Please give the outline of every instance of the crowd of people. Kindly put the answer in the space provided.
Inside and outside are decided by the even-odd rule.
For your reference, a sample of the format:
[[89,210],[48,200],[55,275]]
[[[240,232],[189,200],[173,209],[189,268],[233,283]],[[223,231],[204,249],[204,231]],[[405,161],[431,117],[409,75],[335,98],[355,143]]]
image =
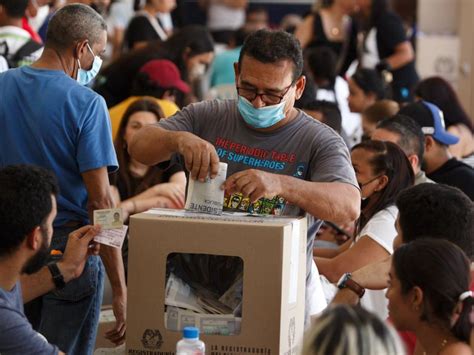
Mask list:
[[[86,1],[0,0],[0,354],[91,354],[94,350],[105,279],[110,283],[115,324],[104,336],[117,345],[124,344],[126,331],[128,239],[121,250],[93,242],[100,228],[91,224],[94,209],[122,208],[125,225],[130,216],[154,208],[183,209],[187,181],[216,177],[220,161],[228,164],[224,201],[239,201],[225,209],[253,214],[308,216],[307,246],[304,354],[471,354],[474,348],[473,274],[474,244],[474,125],[451,84],[441,77],[419,78],[415,70],[414,29],[389,7],[389,0],[320,0],[306,16],[288,15],[278,24],[272,24],[267,9],[249,5],[247,0],[202,0],[197,3],[207,15],[207,24],[182,26],[175,16],[179,0],[90,0]],[[392,0],[395,10],[404,1]]]

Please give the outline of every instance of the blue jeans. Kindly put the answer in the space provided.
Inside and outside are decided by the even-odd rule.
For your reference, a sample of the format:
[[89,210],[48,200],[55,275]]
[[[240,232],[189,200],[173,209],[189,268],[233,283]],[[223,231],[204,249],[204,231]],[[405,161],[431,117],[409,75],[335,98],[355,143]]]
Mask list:
[[[90,256],[87,261],[84,271],[80,277],[68,283],[64,289],[52,291],[42,297],[42,301],[38,331],[46,337],[49,342],[58,346],[60,350],[70,355],[88,355],[93,353],[99,320],[100,310],[103,295],[104,269],[100,257]],[[60,227],[55,229],[50,248],[64,251],[68,235],[77,228]]]

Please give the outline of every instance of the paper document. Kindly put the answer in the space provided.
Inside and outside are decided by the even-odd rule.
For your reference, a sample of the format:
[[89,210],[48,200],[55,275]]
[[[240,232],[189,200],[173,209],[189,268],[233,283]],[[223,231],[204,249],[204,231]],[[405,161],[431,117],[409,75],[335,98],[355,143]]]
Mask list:
[[227,163],[219,163],[219,170],[217,176],[213,179],[207,177],[205,181],[203,182],[190,178],[187,193],[187,199],[185,209],[189,211],[218,215],[222,214],[224,197],[224,190],[221,189],[221,185],[225,182],[227,173]]

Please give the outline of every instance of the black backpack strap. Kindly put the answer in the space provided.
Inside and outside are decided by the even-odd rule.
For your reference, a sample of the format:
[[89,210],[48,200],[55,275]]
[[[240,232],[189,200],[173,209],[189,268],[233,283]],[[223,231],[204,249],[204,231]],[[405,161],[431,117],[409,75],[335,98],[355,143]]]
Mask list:
[[42,44],[39,43],[31,39],[30,39],[21,47],[19,49],[15,54],[10,60],[14,67],[17,67],[21,60],[30,56],[30,55],[38,50],[43,47]]

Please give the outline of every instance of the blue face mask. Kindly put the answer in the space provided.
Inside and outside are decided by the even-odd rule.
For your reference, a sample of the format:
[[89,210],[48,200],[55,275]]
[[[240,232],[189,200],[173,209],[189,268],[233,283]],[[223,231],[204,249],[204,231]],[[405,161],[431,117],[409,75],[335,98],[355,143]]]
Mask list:
[[87,71],[81,68],[81,67],[79,59],[77,59],[78,65],[79,67],[76,79],[78,83],[82,85],[86,85],[90,83],[96,76],[99,72],[103,62],[101,58],[98,56],[96,56],[90,47],[87,43],[87,47],[94,57],[94,60],[91,69]]
[[285,116],[284,109],[285,101],[279,102],[281,103],[275,105],[267,106],[260,108],[255,108],[250,101],[243,97],[239,95],[238,102],[238,109],[243,118],[246,123],[252,127],[257,128],[267,128],[272,126],[276,124],[282,120]]

